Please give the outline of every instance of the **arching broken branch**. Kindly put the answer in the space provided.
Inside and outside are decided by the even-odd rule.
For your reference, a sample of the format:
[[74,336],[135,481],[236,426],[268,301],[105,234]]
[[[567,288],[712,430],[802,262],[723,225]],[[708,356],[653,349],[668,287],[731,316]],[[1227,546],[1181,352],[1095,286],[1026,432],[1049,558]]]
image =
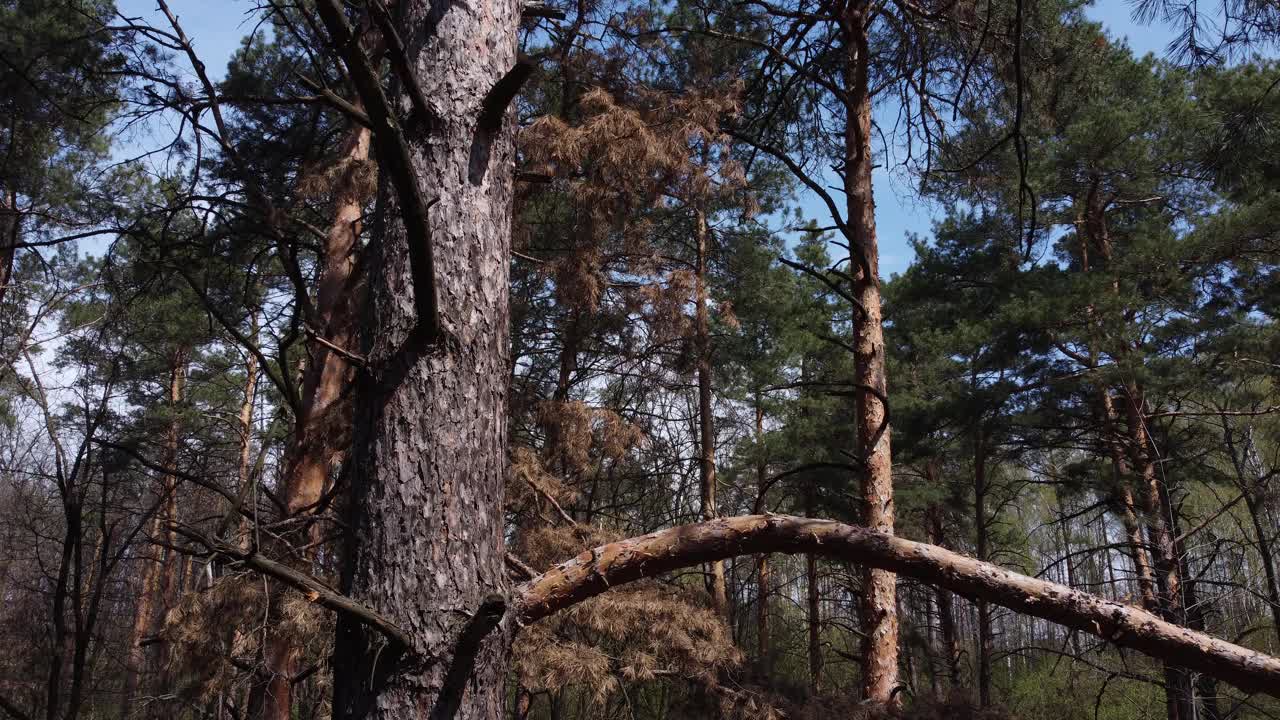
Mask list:
[[1246,691],[1280,697],[1280,660],[1165,621],[1144,610],[1047,581],[1035,579],[937,547],[831,521],[775,515],[754,515],[721,519],[669,529],[599,547],[571,559],[520,586],[516,608],[520,621],[527,624],[608,590],[612,586],[711,561],[755,553],[812,553],[883,569],[942,587],[969,598],[985,600],[1103,638],[1120,646],[1132,648],[1162,660],[1202,672]]

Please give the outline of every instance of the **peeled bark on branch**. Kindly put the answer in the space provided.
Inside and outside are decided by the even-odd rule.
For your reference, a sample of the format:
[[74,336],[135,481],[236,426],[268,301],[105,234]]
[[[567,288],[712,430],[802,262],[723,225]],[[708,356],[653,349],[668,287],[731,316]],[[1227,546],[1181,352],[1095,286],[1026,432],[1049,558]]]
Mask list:
[[818,554],[893,572],[946,588],[969,599],[980,599],[1091,634],[1182,667],[1193,669],[1246,691],[1280,697],[1280,660],[1165,621],[1145,610],[1030,577],[937,547],[831,521],[775,515],[755,515],[729,518],[673,528],[599,547],[557,566],[521,586],[516,607],[519,621],[528,624],[618,585],[670,571],[743,554],[769,552]]

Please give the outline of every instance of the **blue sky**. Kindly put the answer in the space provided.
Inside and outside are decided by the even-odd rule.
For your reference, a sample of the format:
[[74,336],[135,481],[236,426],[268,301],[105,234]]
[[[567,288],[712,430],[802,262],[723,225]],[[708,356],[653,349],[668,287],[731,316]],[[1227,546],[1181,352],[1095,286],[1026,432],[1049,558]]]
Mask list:
[[[906,241],[909,234],[929,235],[935,215],[934,209],[914,198],[911,179],[891,169],[877,169],[874,178],[878,234],[881,245],[881,270],[885,277],[904,270],[911,260],[911,251]],[[169,0],[169,4],[216,80],[224,74],[226,64],[242,38],[254,29],[253,3],[230,0]],[[1091,6],[1086,13],[1090,18],[1103,24],[1114,38],[1124,38],[1135,52],[1163,54],[1173,34],[1168,28],[1158,24],[1148,26],[1136,24],[1131,17],[1132,4],[1127,0],[1104,0]],[[129,16],[140,16],[163,24],[154,0],[116,0],[120,11]],[[822,225],[828,225],[830,217],[817,199],[802,197],[800,204],[803,211]]]
[[[885,278],[905,270],[914,255],[906,238],[912,234],[930,237],[932,223],[937,217],[935,209],[914,197],[912,181],[900,171],[896,173],[890,168],[879,168],[872,174],[876,203],[877,233],[881,251],[881,273]],[[1102,23],[1114,40],[1124,39],[1137,55],[1151,54],[1164,55],[1174,33],[1162,25],[1141,25],[1134,22],[1131,15],[1132,5],[1128,0],[1101,0],[1087,9],[1086,14],[1093,21]],[[820,225],[828,225],[830,216],[821,203],[811,199],[801,204],[806,214],[818,219]]]

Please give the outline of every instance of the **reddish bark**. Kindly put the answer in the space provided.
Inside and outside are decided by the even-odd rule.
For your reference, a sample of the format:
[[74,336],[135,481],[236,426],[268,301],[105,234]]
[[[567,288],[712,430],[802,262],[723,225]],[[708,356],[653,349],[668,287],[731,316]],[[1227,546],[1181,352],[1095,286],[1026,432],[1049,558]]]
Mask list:
[[[893,534],[895,517],[881,299],[878,272],[878,251],[872,177],[871,136],[871,92],[868,81],[870,52],[867,32],[875,14],[870,3],[850,2],[842,20],[846,54],[844,77],[846,93],[845,154],[844,182],[847,200],[846,232],[854,258],[861,266],[852,290],[859,306],[854,316],[855,384],[858,389],[856,411],[857,446],[864,465],[861,484],[862,524],[881,532]],[[898,624],[895,577],[881,568],[863,568],[861,620],[863,633],[862,694],[872,702],[894,704],[898,699]]]
[[[352,380],[352,365],[346,356],[333,348],[349,351],[355,344],[356,319],[362,305],[356,257],[368,182],[361,177],[360,167],[369,161],[371,131],[363,126],[352,122],[335,163],[344,168],[333,188],[333,215],[323,248],[323,265],[318,279],[315,308],[321,327],[311,329],[320,336],[308,344],[309,361],[304,372],[302,404],[288,456],[289,464],[284,481],[283,501],[289,518],[299,518],[318,511],[332,468],[336,466],[350,436],[353,415],[345,394]],[[292,716],[294,676],[300,671],[301,650],[298,639],[277,632],[269,637],[264,652],[264,675],[250,704],[266,720],[289,720]],[[293,548],[280,543],[277,548],[279,556],[292,556],[293,564],[307,566],[322,532],[318,523],[310,523],[310,530],[295,537],[303,544],[313,548],[299,556]],[[242,461],[247,458],[247,447],[242,447]]]

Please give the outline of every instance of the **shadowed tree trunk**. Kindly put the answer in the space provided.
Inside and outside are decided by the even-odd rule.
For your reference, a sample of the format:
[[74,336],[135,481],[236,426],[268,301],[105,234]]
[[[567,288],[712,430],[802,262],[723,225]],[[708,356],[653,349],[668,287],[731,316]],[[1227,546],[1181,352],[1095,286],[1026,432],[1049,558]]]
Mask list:
[[177,520],[177,477],[171,472],[176,470],[180,427],[178,407],[183,398],[187,367],[187,348],[173,351],[169,365],[170,374],[167,403],[171,416],[166,427],[164,467],[170,471],[163,476],[158,508],[150,524],[150,536],[157,544],[153,549],[160,556],[147,562],[143,574],[129,640],[122,694],[121,715],[128,716],[140,687],[143,674],[148,671],[148,656],[156,654],[141,643],[159,631],[165,614],[176,595],[178,578],[175,545],[174,524]]
[[16,194],[12,192],[6,192],[0,199],[0,303],[3,303],[7,289],[11,283],[15,259],[17,242],[21,224],[19,215],[17,211],[17,201]]
[[[986,447],[982,425],[979,421],[974,432],[974,515],[977,559],[985,562],[990,559],[989,522],[986,505],[989,490],[986,463]],[[994,647],[990,604],[983,598],[976,602],[978,617],[978,676],[979,702],[981,707],[990,707],[992,703],[991,689],[992,673],[991,663]]]
[[[769,554],[760,554],[756,557],[757,573],[757,654],[763,679],[767,683],[773,672],[770,648],[769,610],[770,580]],[[764,493],[767,488],[767,477],[768,459],[765,453],[763,424],[764,414],[761,395],[758,391],[755,395],[755,442],[758,455],[756,463],[757,496],[757,511],[763,507],[765,502]]]
[[[695,212],[695,227],[697,255],[695,281],[697,369],[697,381],[699,400],[699,473],[701,492],[701,516],[704,521],[718,518],[717,501],[717,482],[715,456],[715,436],[711,371],[712,367],[712,349],[710,336],[707,281],[708,259],[708,229],[705,213],[698,208]],[[714,608],[721,617],[729,618],[724,561],[716,561],[709,565],[707,587]]]
[[[341,169],[332,189],[333,215],[323,246],[323,265],[318,279],[315,306],[319,327],[310,330],[317,335],[308,345],[309,361],[304,372],[301,409],[290,446],[282,500],[289,519],[318,514],[332,467],[336,466],[351,436],[352,412],[347,394],[352,378],[352,365],[339,349],[349,352],[355,346],[355,327],[363,302],[357,263],[357,251],[367,193],[371,132],[364,126],[352,123],[333,163]],[[292,713],[294,676],[300,671],[301,649],[299,639],[278,632],[270,636],[264,651],[264,675],[249,706],[260,709],[263,720],[290,720]],[[324,529],[314,519],[286,538],[311,550],[298,554],[292,547],[280,546],[280,556],[307,570]],[[272,594],[273,613],[279,594]]]
[[[946,661],[946,669],[950,688],[960,688],[960,647],[951,592],[941,587],[935,587],[934,591],[939,615],[939,624],[943,642],[943,651]],[[949,548],[944,529],[941,509],[935,506],[930,508],[927,516],[930,539],[938,547]],[[926,481],[932,484],[938,482],[932,463],[926,467]]]
[[[821,686],[822,658],[820,640],[820,590],[818,582],[817,556],[809,553],[806,557],[806,577],[807,599],[806,608],[807,650],[809,677],[809,694],[817,694]],[[805,513],[809,516],[815,515],[816,489],[810,480],[805,489]]]

